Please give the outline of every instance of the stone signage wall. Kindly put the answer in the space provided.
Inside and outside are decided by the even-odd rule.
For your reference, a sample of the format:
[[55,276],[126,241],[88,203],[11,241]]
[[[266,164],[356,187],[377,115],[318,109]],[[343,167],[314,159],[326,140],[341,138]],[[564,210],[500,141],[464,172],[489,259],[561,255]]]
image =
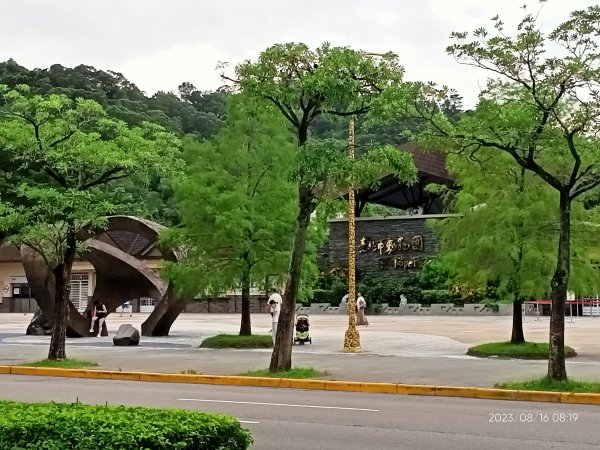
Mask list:
[[[437,220],[451,217],[451,215],[418,215],[414,216],[399,216],[356,219],[356,265],[358,277],[371,275],[384,276],[399,276],[417,273],[426,260],[436,255],[438,246],[436,236],[426,224],[426,220]],[[331,220],[329,238],[323,250],[325,264],[331,267],[348,268],[348,223],[347,218]]]

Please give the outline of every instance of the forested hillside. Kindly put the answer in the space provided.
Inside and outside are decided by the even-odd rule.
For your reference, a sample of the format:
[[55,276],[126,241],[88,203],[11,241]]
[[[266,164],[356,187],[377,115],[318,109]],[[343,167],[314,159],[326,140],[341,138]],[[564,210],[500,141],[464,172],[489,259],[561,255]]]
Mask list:
[[192,134],[199,138],[209,138],[215,135],[225,123],[226,115],[226,98],[227,94],[224,90],[210,91],[199,91],[192,83],[184,82],[180,85],[179,96],[172,92],[160,91],[149,97],[122,74],[117,72],[100,70],[91,66],[81,65],[71,68],[56,64],[44,69],[27,69],[11,59],[0,63],[0,83],[13,87],[18,84],[26,84],[31,86],[33,93],[45,94],[50,93],[62,93],[72,98],[81,97],[94,100],[100,103],[111,116],[122,120],[131,125],[137,125],[144,121],[157,123],[172,131],[181,134]]

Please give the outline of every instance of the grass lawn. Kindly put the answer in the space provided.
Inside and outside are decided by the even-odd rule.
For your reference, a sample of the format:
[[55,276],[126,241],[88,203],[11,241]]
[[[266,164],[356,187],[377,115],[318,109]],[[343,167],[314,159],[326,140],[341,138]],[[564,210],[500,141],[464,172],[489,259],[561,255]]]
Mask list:
[[91,367],[99,365],[97,363],[85,360],[67,358],[63,360],[48,360],[48,359],[32,362],[20,364],[20,366],[35,367],[42,367],[61,368],[74,369]]
[[225,334],[219,334],[219,335],[208,337],[200,345],[201,348],[273,348],[272,336],[268,335],[255,335],[245,336]]
[[592,393],[600,393],[600,381],[585,381],[568,379],[565,381],[557,381],[551,380],[546,377],[539,378],[523,381],[510,381],[496,384],[495,387],[505,389],[532,390],[569,392]]
[[322,372],[310,367],[295,367],[290,370],[283,372],[277,372],[271,373],[268,369],[260,370],[255,370],[249,371],[239,375],[246,376],[264,377],[283,378],[296,378],[300,379],[305,378],[319,378],[327,375],[327,372]]
[[[469,348],[467,355],[479,357],[489,357],[493,356],[505,358],[536,359],[547,359],[549,351],[549,343],[543,343],[527,342],[519,344],[513,344],[509,342],[494,342],[483,344]],[[565,357],[575,357],[577,355],[573,348],[565,346]]]

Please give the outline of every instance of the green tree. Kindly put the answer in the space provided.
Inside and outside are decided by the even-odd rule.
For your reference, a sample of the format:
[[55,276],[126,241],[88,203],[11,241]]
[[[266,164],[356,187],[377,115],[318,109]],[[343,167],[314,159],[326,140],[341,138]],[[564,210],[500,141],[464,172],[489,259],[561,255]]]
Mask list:
[[[503,299],[513,303],[513,316],[511,342],[520,343],[525,341],[522,318],[522,302],[529,298],[543,298],[556,261],[554,250],[558,232],[558,210],[553,190],[536,176],[517,165],[510,156],[487,149],[481,149],[476,160],[455,156],[448,158],[448,166],[461,186],[449,210],[459,216],[431,223],[440,236],[441,258],[445,266],[452,268],[458,280],[472,286],[483,288],[490,282],[499,281],[498,291]],[[575,260],[570,288],[579,292],[590,292],[589,278],[594,272],[588,257]],[[589,231],[582,225],[574,237],[574,246],[583,257],[589,244]],[[581,225],[590,215],[578,201],[573,212]]]
[[270,101],[294,129],[297,143],[297,169],[295,175],[297,186],[297,215],[289,270],[275,346],[270,363],[270,371],[282,371],[291,369],[291,356],[294,312],[300,283],[308,228],[312,213],[322,200],[347,188],[352,184],[356,186],[376,181],[383,166],[393,167],[403,181],[416,178],[416,170],[409,155],[391,148],[385,148],[351,164],[346,157],[346,145],[335,139],[319,140],[309,139],[309,132],[312,121],[321,115],[344,116],[359,116],[368,113],[372,101],[390,86],[401,83],[403,71],[393,53],[375,56],[347,48],[335,47],[325,44],[314,50],[303,44],[288,43],[275,45],[262,52],[256,62],[247,61],[237,66],[235,83],[244,93]]
[[175,196],[180,208],[182,226],[165,235],[163,239],[171,245],[175,244],[186,249],[185,259],[168,268],[168,273],[188,296],[197,296],[207,289],[216,292],[241,287],[242,297],[242,311],[240,335],[251,335],[250,300],[250,289],[264,280],[270,274],[283,273],[288,262],[294,221],[295,189],[289,178],[295,150],[293,139],[285,123],[270,104],[251,102],[239,95],[230,99],[227,126],[213,142],[186,141],[186,157],[191,162],[187,176],[175,183]]
[[455,124],[429,106],[446,97],[447,91],[432,84],[415,84],[415,97],[399,95],[397,105],[403,113],[408,109],[429,123],[423,142],[427,146],[476,154],[483,147],[510,155],[522,168],[533,173],[550,186],[558,197],[559,228],[556,264],[551,283],[552,312],[550,323],[550,343],[548,375],[551,379],[562,380],[567,378],[564,353],[564,310],[571,267],[571,206],[574,201],[600,185],[599,158],[600,142],[597,137],[600,120],[600,55],[597,38],[600,31],[600,6],[594,6],[587,9],[572,12],[570,18],[548,34],[540,30],[536,15],[526,13],[513,37],[507,34],[499,17],[493,18],[495,33],[482,28],[474,31],[472,41],[467,33],[452,33],[455,43],[447,49],[459,62],[483,69],[497,78],[489,81],[481,95],[476,110]]
[[7,230],[13,243],[28,245],[39,253],[53,274],[54,300],[52,311],[46,311],[53,324],[48,359],[64,359],[71,271],[74,258],[82,243],[82,232],[103,226],[106,216],[119,210],[118,195],[112,196],[107,186],[116,180],[128,178],[145,184],[152,173],[164,173],[178,166],[176,138],[158,126],[146,123],[137,128],[129,128],[122,122],[109,119],[100,105],[92,100],[71,100],[63,95],[29,95],[29,86],[21,85],[14,89],[0,84],[0,151],[16,168],[15,182],[7,196],[1,193],[0,228]]

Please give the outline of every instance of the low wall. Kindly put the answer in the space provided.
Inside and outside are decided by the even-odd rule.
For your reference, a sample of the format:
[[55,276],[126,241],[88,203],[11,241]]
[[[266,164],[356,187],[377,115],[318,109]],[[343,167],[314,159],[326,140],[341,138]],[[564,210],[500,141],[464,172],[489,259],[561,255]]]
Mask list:
[[[386,304],[368,306],[367,313],[375,315],[379,314],[386,315],[452,315],[475,316],[512,316],[512,304],[499,304],[499,310],[496,312],[482,304],[468,304],[459,307],[452,304],[433,304],[429,306],[424,306],[420,304],[409,303],[396,307],[391,307]],[[194,302],[187,304],[184,312],[191,313],[241,313],[241,297],[230,297],[228,298],[212,298]],[[309,306],[304,306],[299,303],[296,307],[296,313],[317,314],[347,314],[347,304],[342,302],[339,306],[332,306],[328,303],[314,303]],[[250,313],[266,313],[270,311],[266,297],[251,297]],[[523,305],[523,311],[524,315],[536,315],[535,309],[528,305]]]
[[[499,310],[496,312],[482,304],[468,304],[458,307],[453,304],[433,304],[430,306],[422,306],[421,304],[408,303],[395,307],[391,307],[386,304],[374,305],[369,306],[367,310],[367,314],[398,315],[453,315],[476,316],[512,316],[512,304],[499,304]],[[304,312],[309,314],[322,313],[328,313],[347,314],[347,303],[341,303],[339,307],[332,307],[328,304],[313,304],[309,307],[297,307],[297,312]],[[524,308],[524,314],[531,314],[527,304]]]
[[[242,299],[238,296],[234,297],[222,298],[212,298],[195,301],[187,304],[183,312],[192,313],[241,313]],[[250,302],[250,313],[269,313],[270,309],[267,303],[267,297],[251,297]]]

